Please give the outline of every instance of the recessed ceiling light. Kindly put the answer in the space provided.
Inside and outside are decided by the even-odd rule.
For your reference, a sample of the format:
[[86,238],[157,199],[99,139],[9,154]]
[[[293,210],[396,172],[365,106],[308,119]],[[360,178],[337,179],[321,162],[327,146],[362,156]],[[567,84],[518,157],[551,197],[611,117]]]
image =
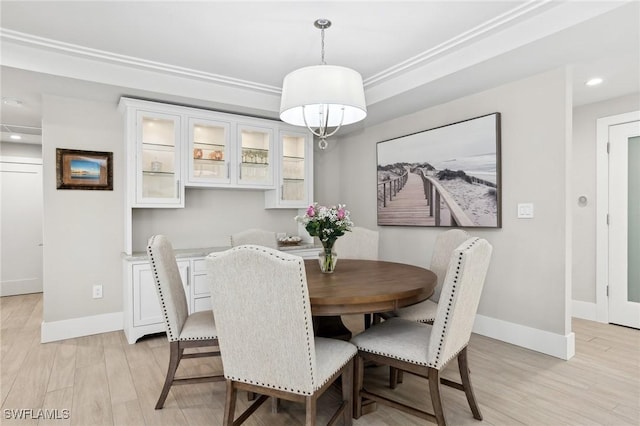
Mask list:
[[12,98],[2,98],[2,102],[3,104],[8,106],[19,107],[23,105],[23,103],[21,100]]
[[603,81],[603,79],[598,77],[594,78],[592,78],[585,83],[585,85],[590,86],[595,86],[601,84]]
[[21,140],[22,138],[21,136],[16,134],[12,134],[11,136],[10,134],[10,138],[14,140]]

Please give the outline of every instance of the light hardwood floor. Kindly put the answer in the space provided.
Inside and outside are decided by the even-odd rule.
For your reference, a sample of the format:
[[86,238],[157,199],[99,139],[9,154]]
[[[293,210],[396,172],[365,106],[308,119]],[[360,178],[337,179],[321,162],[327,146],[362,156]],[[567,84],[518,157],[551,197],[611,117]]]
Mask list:
[[[165,336],[146,338],[133,345],[128,345],[121,331],[45,344],[39,344],[42,315],[42,295],[36,294],[0,298],[0,393],[2,409],[0,423],[27,425],[218,425],[222,421],[224,398],[224,382],[173,387],[162,411],[153,408],[160,392],[168,359],[168,347]],[[473,419],[463,393],[443,386],[443,401],[449,425],[640,425],[640,331],[616,326],[575,319],[572,324],[576,335],[576,356],[568,362],[477,335],[472,336],[469,357],[473,383],[484,418],[483,423]],[[273,415],[267,403],[244,424],[250,425],[296,425],[304,422],[303,405],[283,402],[279,413]],[[425,421],[386,407],[379,407],[377,411],[353,422],[357,425],[425,425]],[[430,408],[426,381],[407,374],[404,382],[394,391],[386,390],[419,407]],[[55,420],[8,420],[6,409],[57,409],[60,418],[67,409],[71,418]],[[319,424],[324,424],[339,402],[339,392],[331,390],[319,400]],[[179,371],[206,372],[221,368],[217,361],[205,358],[184,361]],[[366,386],[385,388],[388,372],[383,367],[366,368]],[[444,375],[458,379],[455,368],[448,368]],[[347,325],[357,329],[360,322],[351,317]],[[246,407],[246,399],[242,394],[238,405]]]

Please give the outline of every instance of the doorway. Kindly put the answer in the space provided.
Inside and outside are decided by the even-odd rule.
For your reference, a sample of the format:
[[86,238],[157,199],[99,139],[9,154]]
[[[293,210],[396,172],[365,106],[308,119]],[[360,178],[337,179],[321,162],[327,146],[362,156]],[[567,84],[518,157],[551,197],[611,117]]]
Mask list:
[[0,160],[0,192],[1,196],[0,205],[1,261],[0,296],[6,296],[43,292],[42,227],[43,212],[42,167],[41,161],[29,158],[3,157]]
[[640,166],[640,111],[606,118],[598,120],[598,145],[604,145],[605,160],[598,157],[599,165],[598,169],[597,290],[598,320],[636,328],[640,328]]

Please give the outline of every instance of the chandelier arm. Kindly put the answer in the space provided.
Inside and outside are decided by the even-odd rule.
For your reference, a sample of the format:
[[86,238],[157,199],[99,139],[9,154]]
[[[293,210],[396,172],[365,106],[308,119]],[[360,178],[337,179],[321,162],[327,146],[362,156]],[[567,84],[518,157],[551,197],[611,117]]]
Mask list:
[[302,106],[303,112],[302,114],[304,123],[307,128],[313,135],[321,138],[323,137],[323,133],[319,131],[319,132],[314,131],[310,125],[309,125],[306,117],[305,108],[306,107]]

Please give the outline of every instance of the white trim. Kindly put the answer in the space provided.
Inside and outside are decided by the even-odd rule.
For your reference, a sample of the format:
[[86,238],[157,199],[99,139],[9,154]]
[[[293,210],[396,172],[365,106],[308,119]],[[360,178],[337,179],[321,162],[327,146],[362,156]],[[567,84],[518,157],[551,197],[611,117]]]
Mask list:
[[29,164],[42,165],[42,158],[26,157],[8,156],[0,156],[0,163],[10,163],[25,164]]
[[14,280],[8,280],[0,282],[0,297],[36,293],[42,293],[43,289],[42,283],[42,279],[37,277]]
[[56,52],[109,63],[135,67],[162,73],[230,85],[262,92],[279,94],[282,90],[278,87],[222,75],[173,65],[115,53],[64,42],[4,28],[0,28],[0,38]]
[[41,332],[41,343],[45,343],[55,341],[96,334],[115,331],[123,329],[123,312],[115,312],[111,313],[90,316],[50,322],[42,321]]
[[587,302],[576,300],[572,300],[572,317],[577,318],[594,321],[597,321],[597,312],[598,314],[597,304],[592,302]]
[[608,189],[609,172],[607,146],[609,139],[609,127],[612,126],[640,120],[640,110],[627,113],[597,119],[596,148],[596,293],[597,321],[604,323],[609,323],[607,287],[608,281],[608,255],[609,251],[607,218],[609,198]]
[[481,335],[499,340],[559,358],[566,360],[572,358],[575,354],[575,336],[573,331],[566,335],[562,335],[481,315],[476,315],[473,332]]

